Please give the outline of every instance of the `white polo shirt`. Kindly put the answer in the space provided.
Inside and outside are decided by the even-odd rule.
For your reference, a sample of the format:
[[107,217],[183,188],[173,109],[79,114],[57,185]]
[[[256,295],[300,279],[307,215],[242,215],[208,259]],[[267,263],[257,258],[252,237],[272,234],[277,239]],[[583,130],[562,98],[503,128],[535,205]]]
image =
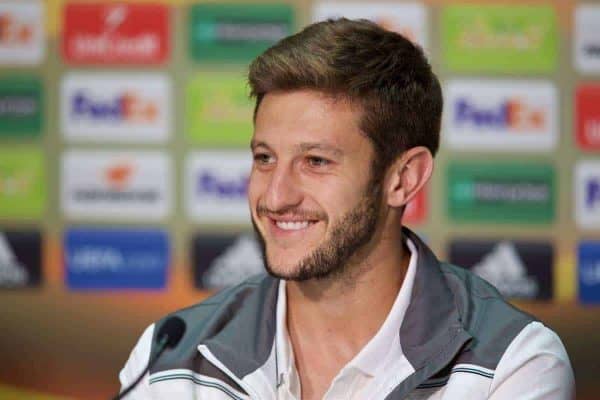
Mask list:
[[[344,366],[334,379],[322,400],[345,399],[351,400],[384,399],[404,378],[409,376],[414,370],[403,354],[400,342],[399,333],[402,322],[410,301],[417,263],[417,252],[412,242],[407,238],[406,243],[411,255],[407,271],[400,289],[389,314],[376,334],[349,363]],[[280,282],[277,306],[276,341],[277,368],[279,372],[278,393],[278,400],[301,400],[301,390],[299,378],[295,365],[293,350],[288,334],[286,320],[286,297],[285,280]]]

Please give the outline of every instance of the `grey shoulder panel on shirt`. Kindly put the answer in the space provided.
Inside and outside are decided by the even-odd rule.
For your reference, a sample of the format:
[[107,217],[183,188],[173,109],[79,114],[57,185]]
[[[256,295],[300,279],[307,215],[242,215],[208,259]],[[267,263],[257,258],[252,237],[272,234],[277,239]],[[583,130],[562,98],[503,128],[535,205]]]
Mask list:
[[503,299],[498,290],[484,280],[467,270],[447,263],[441,263],[441,267],[447,282],[454,295],[463,325],[473,338],[459,356],[455,363],[475,364],[491,370],[495,369],[507,349],[512,342],[527,325],[536,320],[534,317],[516,308]]
[[[198,373],[219,379],[239,390],[238,385],[204,358],[198,350],[200,344],[204,345],[240,379],[255,370],[267,360],[270,353],[275,332],[275,315],[278,281],[262,273],[232,288],[224,290],[196,305],[178,311],[157,322],[152,344],[151,354],[155,353],[156,335],[162,325],[170,316],[177,316],[183,319],[186,324],[186,331],[181,341],[175,349],[165,351],[150,373],[154,373],[174,369],[188,369]],[[236,312],[243,306],[245,310],[252,309],[256,312]]]

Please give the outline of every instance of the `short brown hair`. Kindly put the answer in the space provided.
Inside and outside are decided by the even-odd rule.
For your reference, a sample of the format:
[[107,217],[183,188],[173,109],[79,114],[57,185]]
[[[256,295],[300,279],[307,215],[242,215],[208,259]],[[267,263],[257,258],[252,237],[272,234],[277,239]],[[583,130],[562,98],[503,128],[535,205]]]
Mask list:
[[426,146],[434,156],[438,148],[443,101],[439,82],[421,49],[400,34],[386,30],[367,20],[350,20],[341,18],[315,23],[308,26],[298,33],[283,39],[256,58],[251,64],[249,70],[249,83],[252,95],[256,100],[254,113],[255,117],[263,97],[269,92],[311,89],[358,104],[363,112],[360,122],[360,128],[373,143],[376,153],[374,172],[382,173],[403,151],[416,146]]

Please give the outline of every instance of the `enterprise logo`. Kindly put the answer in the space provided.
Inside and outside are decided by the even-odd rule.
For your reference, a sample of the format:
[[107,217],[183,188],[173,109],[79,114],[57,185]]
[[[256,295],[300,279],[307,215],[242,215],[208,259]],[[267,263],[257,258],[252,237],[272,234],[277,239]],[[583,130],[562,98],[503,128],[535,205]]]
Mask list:
[[73,151],[65,154],[62,161],[62,206],[65,213],[70,217],[103,218],[110,217],[131,220],[160,220],[169,214],[171,207],[171,194],[170,190],[171,180],[169,159],[161,152],[103,152]]

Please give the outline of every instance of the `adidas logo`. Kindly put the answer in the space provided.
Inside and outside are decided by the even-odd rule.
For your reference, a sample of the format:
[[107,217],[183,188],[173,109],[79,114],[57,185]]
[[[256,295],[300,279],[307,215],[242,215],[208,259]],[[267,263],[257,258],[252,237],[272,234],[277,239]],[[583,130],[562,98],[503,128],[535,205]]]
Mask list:
[[474,265],[472,269],[473,272],[493,285],[506,297],[513,298],[535,298],[539,291],[539,283],[532,278],[527,276],[527,270],[517,252],[513,243],[506,241],[502,241],[495,245],[491,252],[484,256],[481,261]]
[[205,287],[220,288],[236,285],[251,276],[264,271],[264,266],[261,253],[258,245],[253,237],[248,235],[241,235],[226,250],[212,261],[202,278],[202,282]]
[[23,265],[20,264],[10,246],[4,233],[0,233],[0,286],[9,287],[23,286],[27,283],[29,276],[28,272]]

